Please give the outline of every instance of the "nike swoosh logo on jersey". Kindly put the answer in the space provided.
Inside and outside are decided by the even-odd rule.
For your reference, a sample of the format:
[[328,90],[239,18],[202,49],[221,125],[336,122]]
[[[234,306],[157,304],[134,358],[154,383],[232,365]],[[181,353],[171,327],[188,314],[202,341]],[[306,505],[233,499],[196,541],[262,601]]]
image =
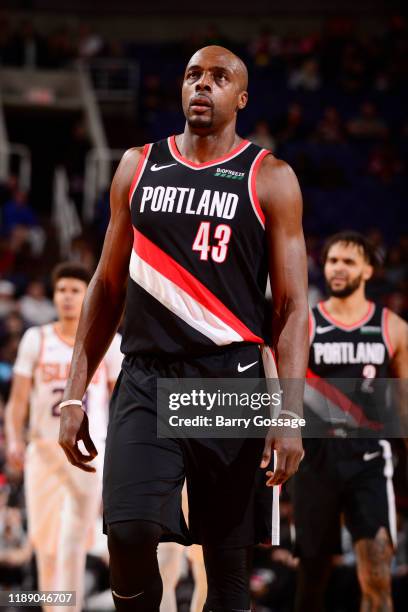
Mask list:
[[177,165],[176,163],[169,164],[167,165],[157,166],[157,164],[155,163],[150,167],[151,171],[159,171],[163,169],[168,168],[172,166]]
[[375,458],[381,454],[380,451],[376,451],[376,452],[369,453],[369,452],[364,453],[363,458],[364,461],[369,461]]
[[252,367],[258,363],[258,361],[255,361],[245,366],[241,366],[241,364],[239,363],[237,368],[239,373],[241,373],[247,370]]
[[331,325],[327,326],[317,326],[316,329],[316,333],[321,334],[327,333],[328,332],[334,329],[335,327],[334,325]]

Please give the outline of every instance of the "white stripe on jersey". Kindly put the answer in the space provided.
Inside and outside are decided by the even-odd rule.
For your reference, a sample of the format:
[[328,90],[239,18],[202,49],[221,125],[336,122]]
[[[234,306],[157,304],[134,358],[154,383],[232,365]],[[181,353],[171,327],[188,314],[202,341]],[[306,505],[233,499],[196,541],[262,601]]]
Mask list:
[[244,340],[235,330],[177,285],[151,266],[132,250],[129,267],[131,278],[171,311],[192,327],[213,341],[216,345],[222,345]]

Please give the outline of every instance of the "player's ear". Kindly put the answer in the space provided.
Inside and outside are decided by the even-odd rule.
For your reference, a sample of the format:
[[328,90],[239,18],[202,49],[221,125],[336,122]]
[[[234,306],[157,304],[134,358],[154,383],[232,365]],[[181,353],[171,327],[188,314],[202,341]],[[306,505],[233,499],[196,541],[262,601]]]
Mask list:
[[237,111],[240,110],[244,109],[246,107],[248,99],[248,92],[244,91],[239,94],[239,95],[237,107]]
[[372,277],[374,270],[373,266],[367,263],[368,264],[365,264],[363,272],[363,278],[366,282],[367,281]]

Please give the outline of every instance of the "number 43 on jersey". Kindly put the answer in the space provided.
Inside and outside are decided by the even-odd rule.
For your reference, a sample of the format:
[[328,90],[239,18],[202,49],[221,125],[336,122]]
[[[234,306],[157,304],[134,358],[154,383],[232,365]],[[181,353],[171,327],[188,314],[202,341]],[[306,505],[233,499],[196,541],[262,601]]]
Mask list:
[[210,244],[211,234],[210,222],[201,222],[196,235],[192,248],[195,251],[200,252],[200,260],[208,260],[209,258],[218,263],[224,262],[226,258],[228,250],[228,246],[231,236],[231,230],[230,226],[223,224],[217,225],[214,231],[212,244]]

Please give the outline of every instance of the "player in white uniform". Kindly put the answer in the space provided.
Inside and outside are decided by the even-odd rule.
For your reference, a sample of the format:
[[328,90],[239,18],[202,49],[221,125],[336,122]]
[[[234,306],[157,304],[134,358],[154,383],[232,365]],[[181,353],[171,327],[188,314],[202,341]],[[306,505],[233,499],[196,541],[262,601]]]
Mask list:
[[[58,265],[53,274],[54,300],[58,315],[58,322],[28,329],[21,340],[16,361],[10,398],[6,408],[7,460],[16,468],[23,468],[30,539],[35,551],[39,578],[39,590],[76,590],[76,605],[71,607],[47,606],[47,610],[78,611],[82,609],[84,573],[87,548],[92,544],[92,530],[100,509],[102,468],[108,416],[108,400],[121,367],[120,337],[116,335],[101,364],[96,372],[83,400],[98,454],[91,464],[96,468],[96,472],[85,472],[68,463],[58,442],[59,426],[59,406],[68,375],[79,317],[90,275],[86,269],[74,262]],[[29,405],[28,447],[25,441],[25,423]]]

